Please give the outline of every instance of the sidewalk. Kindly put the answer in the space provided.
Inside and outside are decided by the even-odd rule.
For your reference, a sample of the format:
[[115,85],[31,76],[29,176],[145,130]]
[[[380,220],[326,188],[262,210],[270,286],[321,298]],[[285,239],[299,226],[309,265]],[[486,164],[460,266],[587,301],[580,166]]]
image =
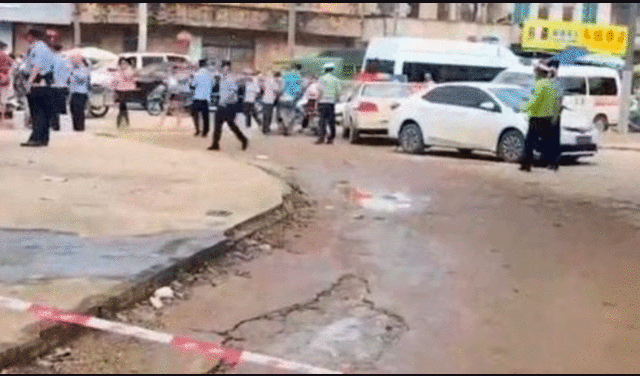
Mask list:
[[613,131],[608,131],[603,133],[601,137],[601,142],[599,146],[600,149],[625,150],[634,151],[640,151],[640,133],[628,133],[627,135],[619,134]]
[[[68,310],[84,309],[95,296],[108,297],[144,276],[166,269],[222,242],[224,231],[281,205],[283,196],[287,193],[286,185],[256,168],[235,161],[219,153],[173,150],[137,142],[83,133],[55,132],[48,148],[22,148],[18,145],[28,137],[28,131],[6,131],[0,131],[0,148],[3,152],[0,172],[0,295],[30,301],[39,301]],[[31,315],[0,311],[0,364],[4,351],[38,338],[32,329],[26,329],[36,322]]]

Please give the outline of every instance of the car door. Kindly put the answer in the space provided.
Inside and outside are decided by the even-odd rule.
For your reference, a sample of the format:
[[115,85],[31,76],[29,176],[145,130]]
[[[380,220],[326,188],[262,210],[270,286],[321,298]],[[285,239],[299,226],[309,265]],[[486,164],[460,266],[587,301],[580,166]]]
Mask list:
[[417,107],[415,116],[425,135],[425,142],[428,144],[457,147],[462,145],[460,142],[461,138],[460,131],[467,120],[467,114],[468,110],[460,104],[460,98],[461,90],[459,86],[450,86],[444,85],[435,88],[424,95],[421,100],[415,102]]
[[491,150],[495,149],[498,134],[502,128],[501,124],[502,108],[490,95],[480,88],[470,87],[461,87],[460,94],[461,105],[467,109],[466,117],[466,121],[460,124],[458,131],[458,137],[461,143],[473,149]]
[[582,113],[586,111],[591,111],[591,110],[587,102],[587,82],[585,76],[563,76],[559,77],[562,89],[563,89],[563,105],[567,107],[568,109]]

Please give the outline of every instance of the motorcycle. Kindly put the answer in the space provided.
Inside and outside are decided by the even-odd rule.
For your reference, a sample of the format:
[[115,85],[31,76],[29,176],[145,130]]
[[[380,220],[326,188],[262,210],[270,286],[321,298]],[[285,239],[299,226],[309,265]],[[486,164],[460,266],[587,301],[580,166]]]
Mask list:
[[113,101],[111,91],[104,87],[100,85],[92,85],[88,100],[86,111],[89,116],[96,118],[100,118],[105,116],[108,112],[109,108]]
[[166,84],[162,83],[155,87],[148,95],[145,104],[145,108],[148,113],[153,116],[158,116],[164,111],[167,106],[166,104],[168,99],[167,92],[168,94],[168,88]]

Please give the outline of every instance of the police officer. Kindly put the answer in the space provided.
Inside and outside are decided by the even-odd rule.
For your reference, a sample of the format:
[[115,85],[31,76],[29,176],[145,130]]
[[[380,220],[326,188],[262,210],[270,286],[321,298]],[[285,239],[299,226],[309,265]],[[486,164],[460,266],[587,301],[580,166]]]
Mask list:
[[326,128],[329,127],[329,134],[326,140],[327,145],[332,143],[336,133],[335,118],[335,104],[339,98],[340,88],[340,81],[332,74],[335,67],[334,63],[326,63],[324,67],[325,74],[319,79],[320,87],[320,98],[318,102],[318,108],[320,116],[319,131],[319,137],[315,143],[316,144],[320,144],[324,143],[326,134]]
[[219,101],[215,117],[215,125],[212,144],[207,150],[219,150],[219,143],[221,136],[223,123],[227,123],[232,131],[242,143],[242,150],[246,150],[248,144],[248,140],[236,125],[234,120],[235,118],[238,99],[238,86],[237,79],[230,73],[231,65],[231,61],[224,61],[222,64],[222,69],[219,86]]
[[51,89],[51,85],[53,82],[53,69],[54,57],[52,52],[48,46],[43,42],[44,34],[42,31],[35,29],[30,29],[26,35],[26,39],[30,46],[29,51],[26,57],[26,70],[28,77],[26,87],[31,95],[34,115],[33,124],[33,130],[30,139],[26,143],[22,143],[21,146],[34,147],[47,146],[49,141],[49,129],[53,112],[52,103],[53,96]]
[[[206,137],[209,131],[210,124],[209,111],[209,104],[214,83],[214,79],[207,66],[207,61],[203,59],[199,61],[199,69],[192,78],[191,87],[194,93],[192,105],[192,115],[196,129],[195,136],[201,135],[202,137]],[[201,116],[203,121],[202,134],[200,131],[199,120]]]
[[81,56],[75,55],[72,60],[73,68],[69,81],[69,91],[71,92],[70,107],[74,131],[85,131],[85,110],[90,88],[90,71],[87,64]]
[[51,119],[51,130],[60,131],[59,114],[67,114],[67,98],[69,94],[68,82],[71,71],[70,65],[66,57],[60,53],[62,46],[58,44],[53,46],[54,56],[54,65],[52,91],[55,99],[54,102],[54,113]]
[[548,76],[550,70],[546,65],[539,63],[535,68],[536,80],[534,86],[533,93],[529,101],[523,104],[523,112],[529,114],[529,127],[525,141],[525,150],[524,157],[521,162],[520,170],[530,172],[533,161],[533,149],[543,152],[544,157],[549,158],[548,149],[549,136],[556,112],[555,108],[558,100],[558,93]]

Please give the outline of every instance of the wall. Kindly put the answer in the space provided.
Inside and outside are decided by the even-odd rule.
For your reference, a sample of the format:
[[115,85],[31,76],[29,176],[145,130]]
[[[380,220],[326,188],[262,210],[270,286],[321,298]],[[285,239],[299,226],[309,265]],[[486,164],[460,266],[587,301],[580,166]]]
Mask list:
[[[438,39],[466,40],[470,36],[496,35],[501,37],[502,41],[506,44],[514,43],[518,42],[519,30],[518,26],[498,25],[484,25],[458,22],[436,21],[432,21],[409,19],[400,19],[398,23],[398,36],[405,36]],[[374,37],[383,37],[383,20],[377,19],[366,19],[364,24],[363,39],[368,40]],[[393,26],[393,22],[388,20],[387,25],[388,36],[391,36]]]

